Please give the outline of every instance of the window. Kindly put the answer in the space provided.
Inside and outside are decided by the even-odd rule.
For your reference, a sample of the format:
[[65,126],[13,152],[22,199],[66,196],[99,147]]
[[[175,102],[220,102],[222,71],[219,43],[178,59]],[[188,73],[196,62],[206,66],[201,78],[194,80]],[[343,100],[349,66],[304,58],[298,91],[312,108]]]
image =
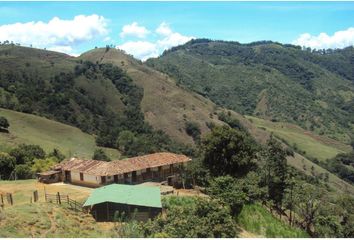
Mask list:
[[84,181],[84,177],[83,173],[80,173],[80,181]]

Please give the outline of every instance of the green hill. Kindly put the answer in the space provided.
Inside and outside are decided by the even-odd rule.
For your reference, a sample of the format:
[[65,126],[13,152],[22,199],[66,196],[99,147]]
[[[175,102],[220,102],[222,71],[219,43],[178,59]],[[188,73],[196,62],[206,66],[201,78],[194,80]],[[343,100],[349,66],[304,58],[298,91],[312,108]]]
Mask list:
[[354,194],[354,185],[347,182],[307,158],[317,158],[322,161],[325,158],[334,156],[337,153],[346,152],[350,152],[350,147],[338,141],[323,136],[315,135],[317,134],[305,130],[293,124],[285,123],[276,123],[258,118],[248,116],[244,117],[236,112],[230,111],[232,117],[239,120],[241,123],[259,143],[264,144],[269,138],[272,132],[276,137],[284,142],[284,146],[288,145],[291,146],[295,143],[297,144],[297,149],[295,152],[294,156],[287,156],[287,164],[310,177],[319,176],[323,177],[328,174],[328,184],[331,188],[331,191],[335,194],[340,194],[345,193]]
[[258,127],[266,130],[272,133],[279,138],[283,140],[290,146],[296,147],[300,152],[304,152],[305,155],[322,161],[328,159],[335,157],[337,154],[342,153],[350,152],[351,148],[350,146],[324,136],[317,135],[309,131],[307,131],[296,125],[288,123],[282,122],[274,122],[250,116],[245,116]]
[[119,50],[115,49],[106,50],[102,48],[98,48],[82,54],[79,58],[93,62],[106,63],[110,63],[123,69],[132,79],[135,84],[144,90],[144,94],[141,103],[141,109],[144,114],[145,120],[155,128],[165,132],[174,139],[181,142],[193,143],[193,139],[185,132],[185,125],[187,121],[191,121],[197,123],[201,129],[202,135],[208,131],[207,122],[212,122],[216,124],[221,124],[215,113],[216,105],[211,101],[192,91],[183,88],[176,85],[175,80],[171,78],[167,75],[157,71],[143,64],[139,61]]
[[[236,42],[214,41],[202,39],[197,39],[167,51],[161,57],[147,60],[148,65],[175,78],[178,84],[197,92],[207,97],[217,104],[244,114],[255,116],[270,120],[294,123],[306,129],[344,142],[349,143],[354,134],[353,102],[354,96],[354,85],[352,79],[353,60],[354,52],[352,48],[333,52],[312,52],[302,50],[298,47],[270,42],[260,42],[249,44],[241,44]],[[336,68],[340,63],[344,63],[343,67]]]
[[[127,130],[131,131],[137,136],[141,146],[147,146],[146,142],[152,142],[157,148],[149,147],[136,153],[140,154],[148,151],[171,150],[172,142],[164,135],[153,130],[163,130],[175,142],[193,144],[193,139],[185,131],[186,122],[190,121],[195,122],[199,125],[202,134],[208,131],[207,122],[221,123],[213,113],[216,105],[199,95],[179,87],[169,77],[142,64],[138,61],[116,49],[95,49],[84,54],[78,58],[71,57],[67,55],[38,49],[3,44],[0,48],[0,107],[41,116],[80,128],[84,132],[98,136],[97,142],[101,146],[116,147],[116,141],[120,132]],[[155,144],[154,139],[160,142]]]
[[[94,136],[88,134],[81,131],[80,129],[38,116],[22,113],[0,108],[0,116],[3,116],[7,118],[10,124],[9,133],[4,132],[0,132],[0,151],[6,151],[10,148],[22,143],[39,145],[47,152],[51,152],[55,147],[68,157],[74,156],[78,156],[91,159],[95,148],[99,148],[96,145]],[[114,159],[119,159],[120,154],[116,149],[103,148],[107,155]]]

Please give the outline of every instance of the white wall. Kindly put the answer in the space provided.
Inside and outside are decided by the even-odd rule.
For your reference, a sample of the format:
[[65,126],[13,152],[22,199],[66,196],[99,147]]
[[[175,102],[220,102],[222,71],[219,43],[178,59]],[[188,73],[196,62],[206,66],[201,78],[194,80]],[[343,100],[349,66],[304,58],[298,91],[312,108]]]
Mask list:
[[81,182],[85,182],[89,183],[100,184],[101,182],[101,178],[99,176],[89,175],[90,174],[83,173],[84,181],[81,181],[80,178],[80,172],[71,172],[71,179],[72,181]]

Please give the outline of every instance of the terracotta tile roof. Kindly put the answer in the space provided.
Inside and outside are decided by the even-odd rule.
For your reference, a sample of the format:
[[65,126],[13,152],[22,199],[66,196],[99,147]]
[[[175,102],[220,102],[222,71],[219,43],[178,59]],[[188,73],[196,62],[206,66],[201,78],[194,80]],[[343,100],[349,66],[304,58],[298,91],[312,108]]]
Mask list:
[[66,170],[80,172],[89,174],[97,176],[109,176],[126,173],[139,170],[167,165],[177,163],[181,163],[190,161],[191,160],[188,156],[172,153],[162,152],[141,156],[135,157],[122,160],[116,160],[109,162],[100,161],[96,160],[86,160],[75,158],[69,160],[61,163],[62,170]]

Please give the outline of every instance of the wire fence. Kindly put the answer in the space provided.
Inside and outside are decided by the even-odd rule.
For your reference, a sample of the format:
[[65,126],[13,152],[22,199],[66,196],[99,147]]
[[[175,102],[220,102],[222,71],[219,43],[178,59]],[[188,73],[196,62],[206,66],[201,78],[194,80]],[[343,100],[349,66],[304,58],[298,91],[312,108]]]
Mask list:
[[82,211],[82,203],[78,202],[75,200],[70,198],[69,195],[62,195],[58,192],[57,194],[49,194],[45,193],[45,200],[46,202],[55,203],[61,205],[63,205],[75,211]]

